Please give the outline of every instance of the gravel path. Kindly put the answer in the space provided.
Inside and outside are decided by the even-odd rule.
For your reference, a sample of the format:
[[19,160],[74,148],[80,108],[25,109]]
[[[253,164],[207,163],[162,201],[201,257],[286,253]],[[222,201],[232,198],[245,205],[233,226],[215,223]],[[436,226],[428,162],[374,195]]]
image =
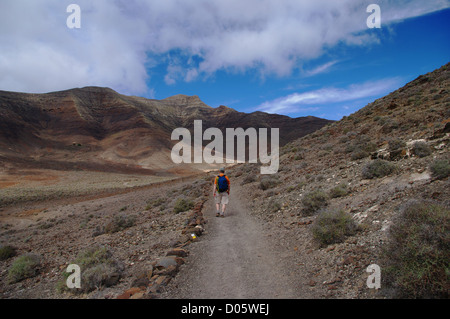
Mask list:
[[230,196],[230,203],[224,218],[215,217],[215,209],[213,201],[209,200],[205,214],[208,219],[206,226],[207,232],[199,241],[191,245],[188,260],[174,280],[170,283],[162,297],[169,298],[191,299],[193,298],[206,299],[210,298],[219,299],[225,298],[229,299],[238,298],[250,299],[254,298],[269,299],[281,298],[285,299],[306,297],[299,291],[300,287],[295,272],[283,263],[283,257],[275,246],[259,221],[252,217],[244,206],[244,199],[238,199],[239,188],[233,187]]

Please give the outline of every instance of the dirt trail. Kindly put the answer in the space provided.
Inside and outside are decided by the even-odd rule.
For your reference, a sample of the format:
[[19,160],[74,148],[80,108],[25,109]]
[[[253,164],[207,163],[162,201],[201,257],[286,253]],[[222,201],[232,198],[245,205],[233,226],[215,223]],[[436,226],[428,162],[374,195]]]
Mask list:
[[276,247],[260,222],[250,215],[244,204],[244,199],[238,198],[239,188],[233,187],[230,196],[230,203],[224,218],[215,217],[215,209],[213,199],[209,200],[205,214],[208,219],[207,228],[207,234],[201,237],[200,241],[191,246],[188,262],[168,287],[165,298],[196,298],[200,299],[215,298],[243,298],[247,299],[258,298],[276,299],[308,298],[307,293],[300,291],[302,288],[294,271],[284,262],[285,257]]

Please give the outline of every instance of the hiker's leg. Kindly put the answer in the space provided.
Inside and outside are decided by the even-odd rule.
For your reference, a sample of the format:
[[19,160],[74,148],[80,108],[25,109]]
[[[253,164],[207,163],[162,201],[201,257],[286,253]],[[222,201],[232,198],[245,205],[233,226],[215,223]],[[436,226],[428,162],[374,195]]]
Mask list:
[[224,214],[226,209],[226,205],[227,205],[229,201],[228,199],[228,195],[225,191],[225,193],[223,193],[222,204],[222,215]]

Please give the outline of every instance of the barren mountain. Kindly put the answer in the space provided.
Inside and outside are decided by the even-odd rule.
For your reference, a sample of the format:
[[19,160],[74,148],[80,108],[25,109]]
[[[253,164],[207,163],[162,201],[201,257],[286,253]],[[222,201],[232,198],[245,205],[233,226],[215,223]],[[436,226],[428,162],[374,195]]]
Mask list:
[[17,163],[24,167],[47,168],[66,170],[75,169],[153,174],[185,174],[193,172],[193,167],[185,166],[175,166],[170,157],[170,152],[176,141],[171,141],[171,134],[174,129],[180,127],[193,128],[194,120],[203,120],[203,128],[216,127],[222,130],[226,128],[271,127],[280,128],[280,141],[281,145],[312,132],[332,121],[312,117],[294,118],[257,112],[249,114],[239,112],[224,106],[213,108],[206,105],[196,96],[179,95],[160,100],[156,100],[122,95],[108,88],[87,87],[79,89],[74,89],[44,94],[29,94],[0,91],[0,160],[12,164]]
[[[231,181],[230,204],[224,218],[217,218],[211,188],[215,172],[140,188],[114,195],[53,201],[24,202],[21,188],[2,185],[1,201],[11,194],[19,201],[0,209],[0,298],[294,298],[448,298],[449,282],[450,187],[449,130],[449,64],[423,75],[396,91],[377,100],[351,115],[284,145],[280,153],[280,169],[276,175],[259,175],[259,164],[240,164],[226,169]],[[178,96],[161,101],[121,96],[116,104],[107,104],[119,113],[126,100],[138,101],[135,108],[124,107],[127,111],[139,114],[147,102],[152,112],[192,113],[225,112],[252,118],[263,114],[244,115],[223,107],[211,110],[195,97]],[[101,142],[123,133],[124,122],[140,123],[135,116],[123,116],[121,121],[100,117],[102,109],[92,112],[73,106],[83,128],[79,144],[99,142],[92,151],[102,152]],[[19,157],[20,148],[39,149],[39,143],[58,141],[47,129],[32,129],[39,126],[34,118],[16,122],[27,126],[27,130],[14,130],[12,112],[8,110],[9,136],[3,138],[11,148],[8,154]],[[66,185],[75,185],[95,192],[94,181],[130,184],[149,183],[136,174],[124,174],[80,171],[76,176],[64,176],[56,194]],[[39,179],[58,178],[56,171],[27,169],[28,178],[32,177],[29,190],[34,196],[45,190]],[[67,267],[73,263],[82,266],[82,287],[78,290],[66,287]],[[87,99],[90,111],[117,94],[109,90],[83,89],[78,91],[101,90],[104,98]],[[92,124],[102,120],[118,130],[112,137],[100,130],[92,130]],[[58,125],[50,121],[51,116],[38,109],[36,118],[44,119],[54,131]],[[163,121],[169,128],[181,124],[168,114]],[[377,266],[382,282],[368,280]],[[22,134],[27,135],[36,144],[26,144]],[[148,110],[141,123],[152,121]],[[79,156],[68,144],[67,154]],[[13,140],[24,143],[14,149]],[[24,177],[17,173],[12,183]]]
[[[279,174],[257,177],[257,168],[248,164],[234,167],[229,179],[242,186],[242,196],[248,199],[254,215],[260,219],[288,256],[286,260],[299,266],[299,278],[305,278],[303,289],[319,298],[448,298],[450,283],[449,277],[450,191],[450,158],[448,147],[450,136],[450,63],[432,72],[422,75],[394,92],[369,104],[353,114],[304,137],[285,145],[281,152]],[[368,265],[380,266],[381,280],[379,290],[368,287]]]

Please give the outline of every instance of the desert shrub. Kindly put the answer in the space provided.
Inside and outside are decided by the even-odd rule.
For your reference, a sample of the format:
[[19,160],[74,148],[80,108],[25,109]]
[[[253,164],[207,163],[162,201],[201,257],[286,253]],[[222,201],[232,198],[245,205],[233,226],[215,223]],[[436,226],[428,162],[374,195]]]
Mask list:
[[385,123],[382,127],[381,129],[382,133],[387,134],[391,132],[394,130],[399,128],[399,123],[396,121],[390,118],[386,118],[388,119],[385,119]]
[[406,143],[403,141],[399,139],[391,139],[388,144],[388,150],[390,154],[389,157],[391,160],[395,160],[400,158],[406,153],[405,151]]
[[306,157],[305,156],[303,152],[301,152],[297,153],[294,157],[294,160],[302,160]]
[[407,144],[403,141],[399,139],[390,139],[388,143],[388,151],[390,152],[395,151],[401,149],[403,149],[406,145]]
[[188,211],[194,207],[194,203],[190,200],[183,198],[178,198],[175,204],[174,208],[174,212],[177,213]]
[[295,190],[297,188],[295,187],[297,186],[291,185],[287,187],[286,190],[288,193],[289,193]]
[[39,271],[40,261],[40,257],[36,255],[32,254],[26,254],[19,257],[15,260],[11,266],[8,271],[8,283],[15,283],[27,278],[34,277]]
[[450,241],[450,212],[449,208],[433,202],[417,201],[411,201],[404,205],[390,227],[388,234],[388,241],[382,252],[382,258],[385,265],[384,278],[385,284],[393,289],[397,297],[430,298],[448,298],[450,259],[449,245]]
[[85,270],[82,274],[82,284],[81,289],[87,292],[92,291],[101,287],[109,287],[117,284],[121,276],[121,270],[117,268],[116,264],[110,263],[104,263],[95,265]]
[[351,159],[354,160],[362,159],[368,157],[370,154],[366,151],[361,149],[357,149],[353,151],[351,155]]
[[421,141],[414,143],[413,148],[412,150],[415,155],[422,158],[423,157],[425,157],[431,154],[432,152],[431,148],[430,148],[426,142],[422,142]]
[[105,227],[104,231],[107,233],[115,233],[121,231],[122,231],[127,228],[134,226],[135,222],[135,216],[119,215],[115,216],[114,216],[113,220],[108,223]]
[[256,177],[255,174],[250,174],[246,175],[243,179],[241,183],[241,185],[243,185],[254,182],[256,181]]
[[372,142],[370,138],[366,135],[360,135],[355,139],[353,143],[347,146],[346,151],[347,153],[351,153],[351,159],[354,160],[361,159],[366,157],[370,155],[370,153],[375,151],[377,147],[376,143]]
[[439,160],[437,160],[433,161],[430,165],[430,169],[432,173],[432,176],[438,179],[443,179],[449,176],[450,174],[450,165],[449,160],[443,159]]
[[362,174],[363,178],[368,179],[378,178],[386,176],[394,172],[396,168],[395,164],[392,163],[388,161],[380,159],[375,159],[377,160],[372,161],[364,166],[362,172]]
[[260,183],[260,187],[262,190],[266,190],[274,187],[278,185],[279,184],[279,180],[277,178],[270,176],[265,176],[261,178]]
[[[113,258],[112,254],[106,247],[94,246],[80,252],[73,263],[79,266],[81,270],[81,289],[70,289],[71,292],[89,292],[102,287],[108,287],[117,284],[123,272],[124,266]],[[60,290],[66,290],[65,281],[70,274],[66,272],[63,272],[64,282],[59,283],[58,287]]]
[[0,247],[0,261],[9,259],[10,258],[15,256],[16,254],[16,248],[15,248],[11,246],[7,245],[8,246],[4,246]]
[[268,206],[267,206],[270,212],[276,212],[281,209],[281,205],[277,200],[271,199],[268,204]]
[[357,225],[351,216],[351,215],[341,210],[325,210],[319,213],[313,225],[312,230],[313,237],[319,242],[321,246],[325,246],[330,244],[342,242],[347,237],[355,234],[358,229]]
[[147,201],[147,205],[145,209],[147,210],[151,210],[149,209],[159,207],[165,203],[165,199],[161,197],[154,199]]
[[328,197],[326,193],[321,190],[315,190],[305,195],[302,200],[303,208],[303,214],[307,216],[311,215],[318,211],[320,209],[326,206],[327,204]]
[[329,195],[332,198],[336,198],[346,196],[349,192],[347,185],[343,184],[339,184],[339,185],[335,187],[330,190]]

